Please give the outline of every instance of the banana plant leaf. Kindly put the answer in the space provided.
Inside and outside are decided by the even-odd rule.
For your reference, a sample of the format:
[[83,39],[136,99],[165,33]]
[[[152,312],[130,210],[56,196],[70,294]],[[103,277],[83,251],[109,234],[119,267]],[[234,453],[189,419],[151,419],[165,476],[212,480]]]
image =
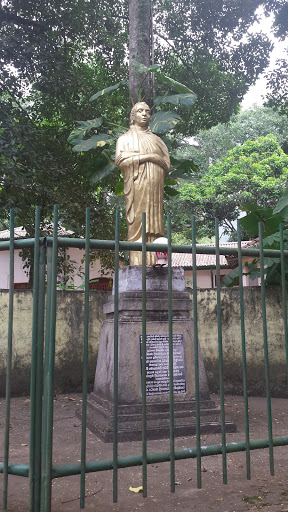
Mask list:
[[162,111],[156,113],[152,115],[150,123],[150,128],[153,133],[158,134],[162,134],[167,132],[168,131],[173,129],[181,119],[179,115],[177,113],[170,111]]
[[106,94],[112,92],[116,90],[122,85],[127,85],[127,80],[121,80],[121,81],[112,86],[105,88],[99,91],[93,95],[90,99],[90,101],[93,101]]
[[75,127],[70,134],[67,140],[72,144],[78,143],[78,141],[83,139],[85,135],[91,131],[91,129],[95,128],[99,128],[102,124],[104,120],[100,117],[101,118],[96,118],[91,120],[83,121],[77,121],[78,126]]
[[111,141],[111,143],[113,139],[108,135],[104,133],[100,133],[102,134],[93,135],[90,139],[85,140],[81,140],[73,147],[73,151],[78,152],[84,152],[93,149],[105,146],[107,144]]

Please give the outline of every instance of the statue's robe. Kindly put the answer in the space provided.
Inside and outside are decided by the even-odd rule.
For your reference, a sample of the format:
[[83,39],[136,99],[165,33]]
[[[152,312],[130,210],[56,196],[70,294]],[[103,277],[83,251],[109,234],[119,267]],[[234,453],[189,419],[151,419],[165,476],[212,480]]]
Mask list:
[[[128,241],[142,241],[142,212],[146,212],[146,242],[152,242],[164,234],[163,217],[163,206],[164,184],[165,175],[170,168],[170,161],[168,151],[165,143],[148,129],[146,130],[139,130],[136,126],[132,125],[127,133],[119,137],[116,147],[116,153],[115,164],[122,170],[124,179],[124,191],[126,207],[126,215],[128,230]],[[151,162],[139,163],[139,156],[148,153],[157,153],[166,163],[167,169]],[[134,252],[130,254],[130,264],[136,265],[141,264],[141,254]],[[153,264],[154,262],[151,253],[147,253],[147,264]],[[126,152],[135,153],[132,159],[125,155]]]

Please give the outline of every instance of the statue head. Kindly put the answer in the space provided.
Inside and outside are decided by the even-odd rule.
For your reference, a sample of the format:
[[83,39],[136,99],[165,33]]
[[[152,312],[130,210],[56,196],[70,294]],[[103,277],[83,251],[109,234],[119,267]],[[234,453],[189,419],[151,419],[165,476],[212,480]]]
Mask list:
[[150,111],[150,107],[144,102],[139,102],[135,104],[131,110],[130,115],[130,125],[132,125],[136,124],[140,126],[149,126],[150,118],[151,116]]

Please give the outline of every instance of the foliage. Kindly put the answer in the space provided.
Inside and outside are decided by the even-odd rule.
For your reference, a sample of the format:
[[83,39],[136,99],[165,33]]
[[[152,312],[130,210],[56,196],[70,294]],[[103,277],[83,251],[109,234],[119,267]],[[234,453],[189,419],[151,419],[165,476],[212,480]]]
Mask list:
[[[176,144],[175,137],[173,131],[178,123],[181,119],[177,112],[162,110],[162,106],[168,103],[180,106],[191,106],[197,99],[196,95],[186,86],[176,81],[161,72],[160,66],[155,64],[149,68],[140,63],[134,63],[140,73],[146,74],[154,71],[160,81],[175,89],[173,95],[165,94],[156,98],[156,112],[151,116],[150,127],[153,132],[159,135],[163,135],[170,132],[165,141],[167,143],[171,156],[171,172],[170,177],[165,183],[165,198],[178,194],[178,190],[171,188],[177,184],[176,178],[191,180],[199,170],[190,157],[186,158],[177,156],[172,150],[173,143]],[[68,142],[73,146],[73,151],[80,152],[85,152],[91,149],[96,149],[101,152],[99,162],[101,162],[103,167],[99,165],[94,177],[94,181],[98,181],[115,170],[114,159],[116,142],[119,135],[126,130],[121,125],[116,126],[106,117],[106,133],[97,133],[97,129],[101,126],[103,132],[103,118],[97,118],[92,120],[77,122],[78,126],[74,128],[68,138]],[[90,98],[90,101],[98,100],[109,93],[113,92],[118,89],[121,85],[126,85],[125,80],[114,85],[99,91]],[[123,179],[120,177],[115,189],[117,194],[123,195]]]
[[287,186],[288,164],[288,157],[283,151],[273,136],[264,137],[260,137],[254,141],[246,141],[243,145],[234,148],[219,162],[209,168],[206,174],[196,183],[186,183],[178,189],[180,194],[177,198],[177,209],[180,215],[176,216],[174,207],[174,222],[176,226],[182,221],[185,225],[193,212],[201,223],[205,226],[207,235],[211,236],[214,225],[215,216],[228,233],[235,230],[232,223],[239,215],[239,206],[244,203],[255,202],[258,206],[273,207]]
[[[288,87],[288,73],[287,58],[285,59],[277,59],[276,64],[273,69],[266,73],[268,94],[266,95],[267,105],[271,106],[276,109],[282,114],[288,116],[287,85]],[[286,0],[271,0],[267,2],[267,10],[272,9],[274,16],[273,28],[275,36],[281,40],[286,40],[288,33],[288,5]]]
[[[99,164],[100,150],[94,154],[87,153],[80,159],[67,148],[67,137],[75,120],[86,116],[90,110],[88,98],[96,87],[107,81],[120,77],[125,71],[125,66],[119,67],[124,58],[126,34],[121,21],[113,16],[114,8],[112,4],[80,1],[52,1],[47,3],[12,0],[1,6],[1,27],[0,58],[2,73],[0,80],[0,167],[1,171],[0,192],[0,219],[5,225],[10,208],[15,207],[16,223],[25,227],[29,236],[33,234],[34,208],[37,204],[41,207],[42,229],[50,221],[54,203],[59,204],[60,224],[73,230],[76,236],[83,235],[85,222],[85,205],[91,205],[91,236],[99,238],[112,238],[114,234],[114,212],[117,206],[124,207],[111,195],[118,177],[113,174],[103,179],[101,188],[93,180],[95,170]],[[118,91],[112,100],[102,103],[103,113],[111,112],[115,120],[123,114],[121,108],[125,108],[122,91]],[[125,236],[124,211],[121,226],[121,237]],[[119,15],[124,14],[123,7],[119,6]],[[114,31],[113,39],[109,30]]]
[[[173,4],[173,11],[170,7],[171,2],[167,0],[155,3],[154,10],[155,31],[157,38],[157,44],[155,48],[155,57],[159,63],[165,63],[165,72],[171,76],[177,76],[177,80],[188,84],[197,95],[198,101],[194,108],[183,113],[183,123],[178,125],[178,130],[189,135],[193,135],[203,129],[207,129],[221,122],[227,122],[232,114],[237,112],[241,100],[251,85],[268,64],[268,56],[272,45],[263,35],[248,33],[248,29],[257,18],[256,9],[264,2],[245,0],[239,3],[232,0],[222,0],[215,2],[209,0],[205,2],[199,1],[188,2],[184,0],[177,1],[177,5]],[[267,11],[275,10],[279,2],[275,0],[274,5],[266,5]],[[167,44],[160,44],[163,40]]]
[[215,165],[221,158],[225,157],[227,152],[237,146],[243,145],[248,140],[252,141],[261,136],[266,136],[269,134],[273,134],[283,150],[288,153],[288,121],[286,117],[280,115],[271,108],[259,106],[256,106],[249,110],[246,110],[238,114],[233,114],[229,122],[225,124],[219,124],[209,130],[201,131],[193,138],[193,145],[188,144],[182,148],[181,154],[185,154],[186,157],[190,156],[199,168],[202,175],[206,172],[211,165]]
[[[91,205],[92,235],[99,238],[113,238],[114,208],[120,206],[124,212],[123,198],[114,198],[113,191],[118,181],[118,173],[112,170],[111,157],[116,136],[128,124],[129,97],[123,83],[127,78],[128,4],[122,0],[51,0],[47,2],[24,0],[7,0],[0,5],[0,63],[1,67],[0,88],[0,164],[1,168],[0,189],[0,222],[5,225],[10,207],[16,207],[16,222],[24,226],[29,234],[33,235],[34,205],[40,205],[43,225],[50,220],[53,204],[58,202],[62,225],[72,229],[76,235],[84,234],[85,204]],[[168,101],[170,110],[179,114],[181,118],[174,131],[180,135],[195,134],[199,128],[207,128],[221,121],[227,121],[232,113],[237,111],[239,103],[250,85],[266,65],[269,56],[270,44],[260,35],[251,35],[243,42],[243,36],[256,18],[254,13],[261,0],[206,2],[196,1],[188,5],[186,1],[172,2],[167,0],[153,3],[155,46],[155,59],[162,65],[158,75],[156,96],[167,98],[158,104],[160,110],[165,108]],[[76,154],[67,147],[67,139],[76,120],[102,118],[101,133],[94,125],[92,137],[112,131],[111,138],[93,137],[94,150]],[[196,171],[173,152],[175,143],[168,133],[164,138],[174,159],[175,168],[186,178]],[[121,85],[111,94],[105,94],[91,106],[89,99],[97,90],[102,91],[117,83]],[[174,91],[177,84],[175,80],[189,85],[189,90],[176,90],[178,97],[176,106]],[[125,237],[125,225],[123,212],[120,237]],[[190,91],[198,95],[197,104],[190,106],[195,98]],[[169,85],[165,81],[168,75],[175,78]]]
[[288,88],[288,68],[287,59],[278,59],[275,66],[273,70],[267,73],[267,86],[268,92],[266,96],[267,105],[274,108],[279,111],[279,113],[287,117],[288,113],[287,86]]
[[[254,237],[259,237],[259,224],[261,224],[263,237],[263,248],[280,250],[280,234],[279,227],[282,222],[283,226],[283,249],[288,251],[288,189],[278,202],[275,208],[265,208],[252,204],[242,205],[241,210],[246,212],[246,216],[239,221],[245,231]],[[279,257],[277,258],[264,257],[264,272],[266,285],[279,285],[281,282],[281,261]],[[260,277],[260,257],[255,257],[252,262],[246,262],[242,270],[243,275],[249,275],[252,280]],[[223,278],[222,284],[225,286],[233,286],[239,280],[239,267],[237,267]],[[286,260],[285,265],[285,280],[288,281],[288,265]],[[260,245],[256,241],[256,246]]]

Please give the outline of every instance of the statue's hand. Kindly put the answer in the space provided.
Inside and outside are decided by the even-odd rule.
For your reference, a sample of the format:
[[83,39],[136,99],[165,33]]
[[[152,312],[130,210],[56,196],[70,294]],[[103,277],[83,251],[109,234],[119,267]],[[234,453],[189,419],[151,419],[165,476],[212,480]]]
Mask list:
[[139,151],[121,151],[121,155],[123,158],[127,158],[135,156],[139,156]]
[[[169,169],[165,160],[165,159],[156,153],[149,153],[145,155],[146,159],[145,161],[150,161],[155,164],[158,165],[166,171],[169,171]],[[140,157],[141,159],[141,156]]]

